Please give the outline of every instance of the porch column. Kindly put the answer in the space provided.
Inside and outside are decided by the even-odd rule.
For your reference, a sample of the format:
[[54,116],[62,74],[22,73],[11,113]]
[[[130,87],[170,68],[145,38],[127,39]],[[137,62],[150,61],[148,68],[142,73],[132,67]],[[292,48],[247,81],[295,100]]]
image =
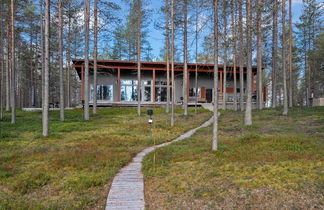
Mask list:
[[219,93],[220,97],[220,99],[223,103],[223,72],[220,72],[220,95]]
[[252,93],[254,93],[255,89],[254,81],[255,73],[252,73]]
[[120,75],[120,68],[118,68],[117,71],[118,75],[117,82],[117,101],[120,102],[121,100],[121,90]]
[[189,99],[190,93],[189,95],[190,87],[190,73],[188,69],[187,78],[187,103],[189,103]]
[[84,65],[82,65],[81,68],[81,100],[84,100]]
[[152,100],[151,100],[154,104],[156,102],[155,97],[155,88],[156,76],[156,72],[154,68],[152,71],[152,91],[151,89],[152,95],[151,93],[152,97]]

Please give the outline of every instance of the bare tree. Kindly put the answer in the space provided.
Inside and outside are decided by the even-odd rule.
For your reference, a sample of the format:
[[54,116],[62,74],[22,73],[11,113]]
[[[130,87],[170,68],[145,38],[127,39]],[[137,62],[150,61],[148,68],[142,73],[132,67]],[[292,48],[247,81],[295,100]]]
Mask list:
[[243,59],[243,21],[243,4],[242,0],[239,0],[239,64],[240,68],[239,73],[240,71],[240,110],[243,111],[244,109],[244,73],[243,71],[244,69],[243,64],[244,66]]
[[66,96],[67,103],[66,101],[67,107],[70,107],[71,105],[71,88],[70,90],[71,84],[71,13],[70,15],[71,8],[71,4],[69,1],[68,6],[69,11],[68,18],[68,31],[67,48],[67,63],[68,61],[67,68],[67,83],[66,87],[67,97]]
[[170,99],[170,69],[169,46],[169,2],[170,1],[166,0],[166,54],[167,72],[167,98],[166,113],[169,113]]
[[292,66],[292,0],[289,0],[289,107],[292,107],[293,105],[293,96],[292,89],[293,85]]
[[15,9],[14,0],[11,0],[11,92],[10,90],[11,94],[11,123],[14,124],[16,123],[16,83],[15,78],[16,80],[15,71]]
[[84,103],[84,120],[89,120],[89,31],[90,11],[90,0],[84,0],[84,10],[85,30],[85,51],[84,53],[85,59],[84,86],[84,94],[85,92],[84,98],[85,102]]
[[3,105],[4,99],[3,95],[4,91],[3,92],[4,74],[4,64],[3,66],[4,58],[4,53],[3,36],[3,4],[1,4],[0,7],[0,67],[1,69],[0,74],[1,74],[0,81],[0,120],[4,119],[3,118]]
[[222,109],[224,110],[226,109],[227,95],[226,96],[227,90],[227,1],[225,0],[223,2],[223,16],[224,26],[223,30],[224,44],[224,54],[223,61],[224,59],[223,77],[223,96]]
[[174,67],[175,49],[175,35],[174,26],[175,20],[174,15],[175,11],[175,5],[174,0],[171,0],[171,33],[172,39],[171,44],[172,42],[171,51],[171,59],[172,65],[171,63],[172,74],[171,78],[172,84],[172,96],[171,101],[172,99],[172,104],[171,109],[172,107],[171,114],[171,127],[175,126],[174,125],[174,121],[175,97],[175,86],[174,71]]
[[263,103],[262,84],[262,25],[261,27],[262,21],[262,10],[263,4],[262,0],[257,0],[257,72],[258,78],[257,82],[258,86],[258,96],[257,94],[258,102],[258,108],[261,109],[263,108]]
[[214,21],[214,84],[213,97],[214,95],[213,118],[214,122],[213,123],[213,134],[212,151],[216,151],[218,148],[218,0],[213,0]]
[[275,108],[277,104],[276,96],[276,80],[277,62],[278,43],[278,0],[274,0],[273,7],[273,15],[272,38],[272,79],[272,107]]
[[251,4],[251,0],[247,0],[246,4],[247,16],[247,24],[246,22],[247,28],[247,95],[246,104],[245,117],[244,121],[245,125],[251,125],[252,123],[252,75],[252,19]]
[[41,64],[41,83],[42,89],[41,87],[42,97],[42,107],[44,107],[44,100],[45,82],[45,46],[45,19],[43,13],[43,0],[40,0],[40,17],[41,25],[40,30],[41,28]]
[[44,83],[43,87],[44,89],[43,91],[44,93],[42,118],[43,130],[43,136],[48,136],[49,132],[49,80],[50,60],[50,47],[49,49],[50,43],[49,37],[50,35],[50,0],[45,0],[45,17],[44,38],[44,42],[45,54],[44,59],[45,57],[44,72]]
[[142,23],[141,16],[142,16],[141,11],[141,0],[138,0],[137,3],[138,14],[137,21],[137,68],[138,66],[137,73],[138,81],[137,98],[138,102],[137,113],[139,117],[141,114],[141,21]]
[[58,30],[59,48],[59,66],[60,88],[60,120],[63,121],[64,121],[64,98],[64,81],[63,62],[63,21],[62,0],[59,0],[58,4],[59,22]]
[[233,43],[233,74],[234,84],[233,101],[233,107],[236,112],[237,110],[237,80],[236,63],[236,41],[237,43],[236,36],[236,24],[235,22],[236,18],[236,14],[235,1],[233,0],[231,2],[232,25],[232,29]]
[[97,9],[98,4],[97,0],[94,0],[94,69],[93,86],[94,89],[93,94],[93,113],[96,114],[97,112],[97,66],[98,48],[98,11],[98,7]]
[[183,81],[183,94],[184,102],[183,100],[184,115],[187,116],[188,114],[188,93],[187,91],[189,79],[188,76],[188,72],[187,55],[188,57],[187,48],[187,27],[188,9],[188,0],[184,0],[184,46],[184,62]]
[[286,19],[285,21],[286,15],[286,0],[282,0],[282,60],[283,86],[284,105],[283,111],[283,115],[287,115],[288,113],[288,98],[287,89],[286,70],[286,31],[285,25]]
[[197,110],[198,96],[198,26],[199,22],[198,17],[198,8],[196,5],[196,18],[195,23],[196,21],[195,32],[195,64],[196,62],[195,69],[195,114],[197,114]]

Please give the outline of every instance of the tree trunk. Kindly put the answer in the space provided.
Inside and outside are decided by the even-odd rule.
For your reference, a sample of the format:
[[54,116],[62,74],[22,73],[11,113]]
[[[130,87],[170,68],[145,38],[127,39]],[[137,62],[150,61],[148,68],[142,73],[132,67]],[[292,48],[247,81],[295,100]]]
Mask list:
[[277,62],[278,43],[278,0],[274,0],[273,13],[273,21],[272,40],[272,106],[274,109],[277,105],[277,103],[276,96],[277,96],[276,91],[276,80]]
[[283,111],[283,115],[287,115],[288,113],[288,98],[287,89],[286,70],[286,33],[285,22],[286,14],[286,0],[282,0],[282,62],[283,80],[283,90],[284,98],[283,103],[284,106]]
[[14,20],[15,15],[14,0],[11,0],[11,92],[11,124],[15,124],[16,122],[16,84],[15,77],[16,79],[15,72],[15,18]]
[[214,119],[213,126],[213,134],[212,151],[216,151],[218,148],[218,0],[214,0],[213,2],[214,16],[214,88],[213,93],[214,97],[213,114],[213,121]]
[[226,109],[227,97],[227,61],[227,2],[225,1],[223,1],[223,13],[224,29],[223,33],[224,39],[224,56],[223,58],[224,62],[223,75],[223,94],[222,109],[224,110]]
[[[71,14],[68,15],[68,32],[67,49],[67,63],[68,61],[67,68],[67,86],[66,84],[67,90],[66,89],[67,94],[66,100],[67,106],[67,107],[71,107],[71,88],[70,90],[71,84],[71,49]],[[71,5],[69,2],[69,13],[71,12]]]
[[98,7],[97,9],[98,1],[96,0],[94,0],[94,72],[93,89],[93,113],[96,114],[97,112],[97,66],[98,48],[97,44],[98,42]]
[[198,20],[198,12],[196,7],[196,20],[195,37],[195,60],[196,64],[195,73],[195,114],[197,114],[197,110],[198,96],[198,23],[199,25]]
[[170,99],[170,70],[169,53],[169,2],[170,1],[166,0],[166,54],[167,72],[167,98],[166,113],[169,113]]
[[43,15],[43,0],[40,0],[40,10],[41,16],[40,14],[41,22],[41,62],[42,60],[41,69],[41,86],[42,100],[41,98],[42,103],[42,107],[44,107],[44,102],[45,80],[45,45],[45,36],[44,32],[45,22]]
[[243,4],[242,0],[239,0],[239,37],[240,35],[239,42],[239,54],[240,78],[240,110],[243,111],[244,111],[244,73],[243,71],[244,69],[243,64],[244,66],[243,57],[243,51],[244,53],[243,44],[243,36],[244,38],[243,31],[243,11],[242,6],[243,8]]
[[247,24],[246,22],[247,28],[247,58],[248,56],[247,63],[247,99],[246,104],[245,117],[244,121],[245,125],[252,125],[252,34],[251,30],[252,26],[252,19],[251,4],[251,0],[247,0]]
[[138,9],[137,26],[137,65],[138,69],[137,70],[138,83],[137,98],[138,102],[137,113],[139,117],[141,114],[141,21],[142,23],[141,16],[141,0],[138,0],[137,3]]
[[89,15],[90,11],[90,0],[84,0],[84,9],[85,29],[85,50],[84,54],[85,58],[85,63],[84,82],[84,120],[89,120],[89,23],[90,19]]
[[171,79],[172,83],[172,95],[171,99],[172,101],[171,112],[171,127],[174,127],[174,121],[175,97],[175,84],[174,67],[174,63],[175,51],[174,53],[175,45],[175,37],[174,24],[175,20],[174,17],[174,13],[175,7],[174,0],[171,0],[171,25],[172,23],[171,29],[171,33],[172,39],[171,44],[172,42],[171,51],[171,59],[172,65],[171,63],[172,75]]
[[59,29],[58,33],[59,45],[59,66],[60,88],[60,120],[63,121],[64,121],[64,81],[63,62],[63,21],[62,0],[59,0],[59,6],[58,4],[59,14]]
[[233,101],[233,107],[236,112],[237,110],[237,80],[236,63],[236,27],[235,25],[236,15],[235,11],[236,12],[235,4],[234,0],[232,0],[231,3],[232,24],[232,28],[233,44],[233,74],[234,84]]
[[4,99],[3,95],[4,91],[3,92],[4,74],[4,64],[3,66],[4,58],[4,53],[3,36],[3,15],[2,17],[3,11],[3,4],[1,4],[0,7],[0,66],[1,70],[0,84],[0,120],[4,119],[3,118],[3,105]]
[[188,77],[188,73],[187,54],[187,27],[188,9],[188,0],[184,0],[184,61],[183,80],[183,101],[184,115],[187,116],[188,114],[188,93],[187,91],[189,79]]
[[257,70],[258,80],[257,84],[258,84],[257,92],[257,96],[258,102],[257,102],[259,110],[263,109],[263,103],[262,84],[262,41],[262,14],[263,0],[257,0]]
[[44,59],[45,57],[44,72],[44,88],[43,93],[44,91],[43,111],[42,115],[43,131],[43,136],[48,136],[49,132],[49,81],[50,61],[50,42],[49,38],[50,34],[50,0],[45,0],[45,31],[44,35],[45,53]]
[[292,89],[293,84],[292,71],[292,0],[289,0],[289,107],[292,107],[293,105],[293,96]]

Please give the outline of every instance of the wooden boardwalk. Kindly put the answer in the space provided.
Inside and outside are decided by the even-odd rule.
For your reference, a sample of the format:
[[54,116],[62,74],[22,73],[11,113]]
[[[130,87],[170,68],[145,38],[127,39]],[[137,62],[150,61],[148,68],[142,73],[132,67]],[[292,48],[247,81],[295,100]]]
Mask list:
[[171,142],[167,142],[159,145],[150,147],[144,150],[138,154],[133,159],[131,163],[125,167],[120,170],[113,180],[111,188],[108,195],[106,206],[106,210],[125,209],[143,210],[145,208],[144,193],[144,184],[142,171],[142,162],[144,157],[148,154],[156,149],[169,145],[174,142],[180,141],[189,137],[193,135],[197,130],[208,126],[213,123],[213,117],[200,126],[185,133]]

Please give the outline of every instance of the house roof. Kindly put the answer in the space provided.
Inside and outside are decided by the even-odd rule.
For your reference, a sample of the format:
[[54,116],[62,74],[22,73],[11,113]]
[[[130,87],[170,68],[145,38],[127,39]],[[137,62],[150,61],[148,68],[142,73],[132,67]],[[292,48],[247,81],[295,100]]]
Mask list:
[[[107,69],[107,70],[111,69],[132,70],[137,70],[137,61],[130,61],[108,60],[98,60],[97,63],[98,69],[103,70]],[[141,62],[141,70],[147,70],[167,71],[167,64],[164,62]],[[194,72],[198,67],[198,72],[214,72],[214,64],[202,64],[188,63],[188,72]],[[85,61],[84,59],[73,59],[73,68],[75,68],[80,78],[81,78],[81,71]],[[175,63],[175,71],[183,71],[184,63]],[[228,65],[226,68],[229,73],[233,72],[233,65]],[[89,66],[90,70],[93,69],[93,60],[89,60]],[[223,72],[224,66],[218,64],[219,72]],[[252,66],[253,73],[257,72],[257,66]],[[243,68],[245,74],[247,68],[245,65]],[[239,66],[236,67],[237,72],[239,72]],[[170,64],[170,71],[171,69],[171,62]]]

